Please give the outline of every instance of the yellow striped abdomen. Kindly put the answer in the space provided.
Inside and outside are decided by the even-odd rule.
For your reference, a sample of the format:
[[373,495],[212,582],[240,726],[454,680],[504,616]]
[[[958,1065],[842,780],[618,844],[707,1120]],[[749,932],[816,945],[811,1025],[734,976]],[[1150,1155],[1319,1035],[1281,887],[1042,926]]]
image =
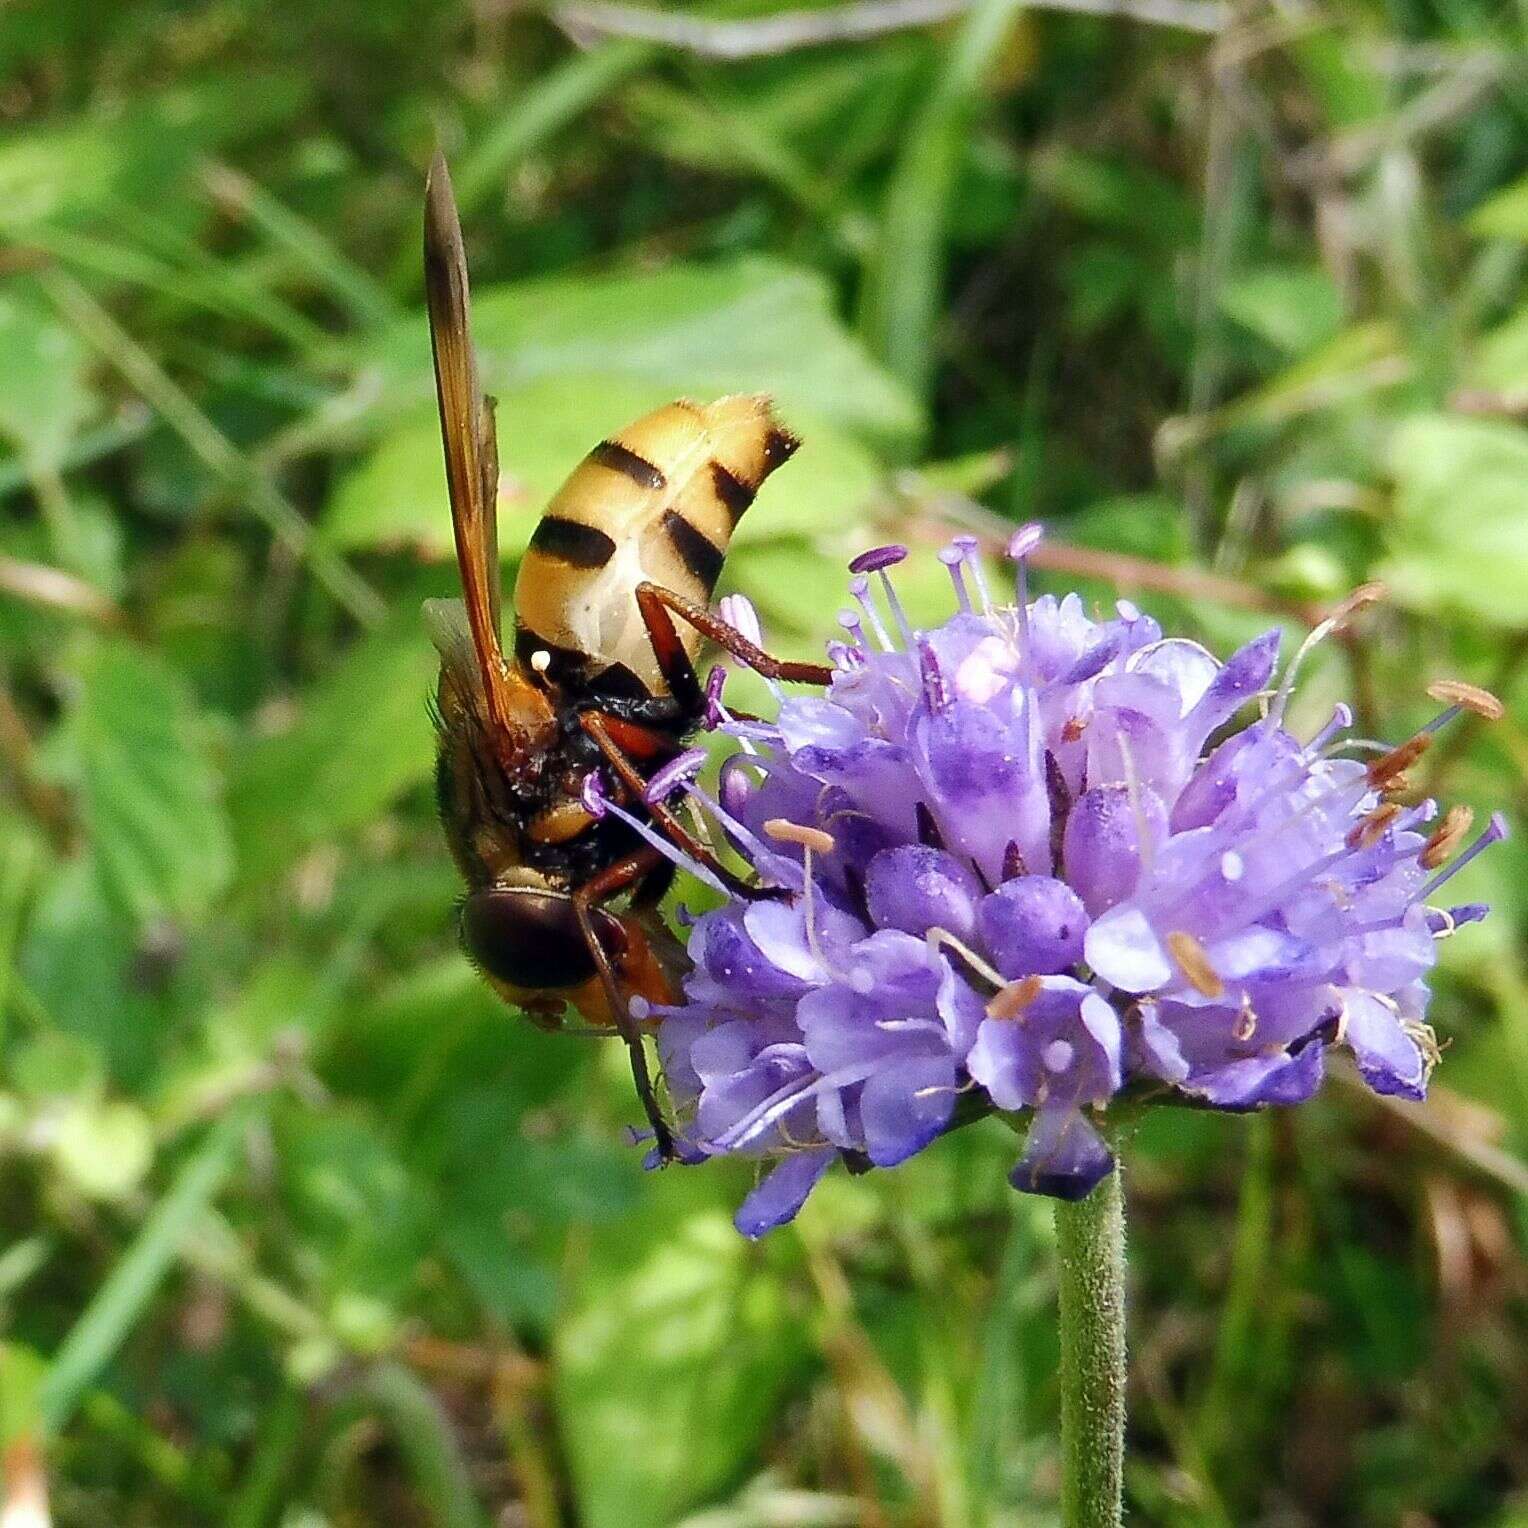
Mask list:
[[[768,398],[734,394],[705,406],[682,400],[659,408],[595,447],[552,499],[523,557],[513,595],[521,650],[538,645],[587,658],[591,675],[617,663],[626,666],[653,694],[666,693],[635,599],[635,587],[646,579],[704,604],[710,599],[734,530],[765,478],[795,451],[798,441],[776,422]],[[681,623],[680,636],[693,658],[700,635]]]

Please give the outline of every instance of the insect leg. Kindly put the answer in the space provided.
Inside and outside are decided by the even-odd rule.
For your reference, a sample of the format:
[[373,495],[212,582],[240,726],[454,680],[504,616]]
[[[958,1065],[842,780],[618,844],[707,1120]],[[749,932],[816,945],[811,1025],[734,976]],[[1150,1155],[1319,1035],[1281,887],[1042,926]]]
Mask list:
[[704,606],[657,584],[645,581],[637,586],[636,600],[648,630],[656,656],[677,698],[684,699],[670,674],[666,654],[677,651],[685,666],[694,703],[698,706],[702,695],[694,672],[674,627],[671,611],[737,659],[766,678],[824,686],[830,684],[836,671],[830,666],[778,659],[761,649]]
[[706,698],[692,662],[680,639],[669,612],[652,594],[658,587],[644,582],[637,587],[636,598],[659,669],[683,714],[697,717],[704,712]]
[[[743,880],[719,860],[710,848],[701,842],[663,802],[647,802],[647,808],[652,818],[675,845],[710,870],[733,895],[750,900],[762,900],[785,895],[781,889],[755,886]],[[621,782],[637,801],[642,801],[648,784],[612,733],[615,726],[625,735],[648,732],[638,724],[607,717],[595,710],[579,714],[580,726],[595,742]]]
[[668,1163],[676,1156],[672,1129],[665,1118],[655,1092],[643,1042],[609,956],[598,937],[593,920],[593,908],[638,883],[666,862],[656,849],[645,848],[607,867],[573,892],[574,907],[581,932],[609,1002],[614,1021],[628,1052],[633,1082],[653,1134],[661,1160]]

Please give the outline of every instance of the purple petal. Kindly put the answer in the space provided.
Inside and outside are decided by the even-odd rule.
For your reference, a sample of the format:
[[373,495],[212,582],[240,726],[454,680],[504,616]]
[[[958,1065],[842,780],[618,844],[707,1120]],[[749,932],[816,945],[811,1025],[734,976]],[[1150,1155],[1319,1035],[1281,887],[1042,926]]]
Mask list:
[[1049,975],[1064,971],[1081,959],[1089,920],[1083,903],[1071,887],[1053,877],[1033,875],[1009,880],[981,901],[977,923],[994,965],[1006,979],[1033,974]]
[[1489,904],[1477,902],[1457,905],[1447,909],[1446,914],[1438,910],[1429,910],[1427,917],[1429,930],[1436,935],[1442,933],[1450,928],[1457,929],[1483,920],[1491,913]]
[[1032,1098],[1031,1077],[1037,1062],[1033,1040],[1023,1024],[1010,1020],[986,1020],[980,1025],[967,1059],[969,1073],[999,1109],[1015,1110],[1027,1106]]
[[1138,1036],[1142,1053],[1150,1070],[1165,1081],[1175,1084],[1183,1082],[1189,1075],[1190,1067],[1176,1036],[1170,1028],[1162,1022],[1156,1002],[1146,1002],[1139,1005],[1140,1026]]
[[1077,685],[1094,678],[1118,656],[1124,647],[1126,633],[1118,627],[1105,628],[1102,635],[1081,655],[1058,681],[1062,685]]
[[1210,965],[1225,981],[1275,980],[1299,973],[1314,953],[1310,944],[1280,930],[1255,925],[1231,935],[1210,942],[1207,947]]
[[985,1007],[981,999],[966,981],[947,962],[936,1001],[937,1011],[945,1026],[952,1052],[959,1058],[964,1058],[970,1050],[985,1019]]
[[[750,903],[743,914],[744,929],[754,945],[778,975],[801,982],[822,981],[826,975],[813,944],[813,934],[808,932],[803,903],[770,900]],[[858,921],[819,902],[814,908],[814,926],[817,949],[837,948],[863,932]]]
[[1089,991],[1080,1001],[1079,1014],[1082,1024],[1096,1046],[1104,1066],[1103,1086],[1094,1085],[1094,1096],[1091,1101],[1102,1103],[1121,1087],[1123,1036],[1119,1017],[1112,1005],[1095,992]]
[[743,1236],[754,1239],[792,1220],[836,1154],[832,1149],[793,1153],[780,1161],[745,1199],[736,1214],[734,1224]]
[[1221,670],[1221,666],[1211,653],[1197,642],[1175,638],[1161,641],[1140,653],[1130,666],[1132,672],[1147,674],[1169,686],[1178,695],[1180,716],[1197,704]]
[[1090,1123],[1078,1111],[1070,1109],[1039,1109],[1030,1127],[1023,1156],[1010,1174],[1010,1181],[1017,1190],[1073,1201],[1083,1199],[1113,1168],[1114,1157]]
[[1240,1111],[1271,1105],[1287,1105],[1305,1101],[1317,1091],[1324,1074],[1324,1047],[1311,1043],[1294,1055],[1281,1052],[1238,1059],[1204,1071],[1196,1070],[1184,1087],[1219,1108]]
[[[743,920],[733,907],[703,917],[691,937],[692,958],[716,984],[745,1000],[750,997],[783,997],[797,995],[805,990],[805,982],[797,970],[788,970],[763,951],[740,924]],[[806,970],[805,960],[791,960],[790,965]],[[772,902],[761,906],[780,907],[782,914],[790,910]]]
[[974,873],[948,853],[918,845],[903,845],[878,853],[865,870],[865,891],[870,913],[878,925],[922,937],[931,927],[941,927],[967,940],[975,928],[977,903],[983,892]]
[[956,1096],[954,1063],[947,1057],[914,1057],[874,1073],[864,1084],[859,1105],[867,1153],[878,1166],[893,1166],[924,1148],[944,1130],[952,1113]]
[[1361,934],[1347,963],[1347,978],[1351,985],[1375,991],[1391,992],[1419,978],[1432,967],[1436,959],[1435,939],[1426,929],[1425,912],[1419,908],[1416,926],[1375,930]]
[[1134,802],[1127,786],[1111,784],[1092,788],[1077,798],[1068,816],[1063,842],[1063,860],[1068,883],[1077,889],[1088,912],[1095,917],[1134,893],[1140,875],[1142,829],[1150,846],[1167,835],[1167,812],[1156,793],[1143,785],[1135,794]]
[[1420,1048],[1406,1032],[1396,1012],[1371,993],[1350,991],[1346,995],[1342,1035],[1353,1054],[1364,1079],[1375,1092],[1413,1099],[1422,1099],[1426,1092],[1426,1065]]
[[1232,716],[1241,706],[1267,686],[1277,660],[1282,634],[1277,627],[1239,648],[1218,672],[1186,719],[1191,731],[1201,739]]
[[1175,974],[1164,947],[1145,915],[1138,907],[1122,904],[1104,915],[1088,929],[1084,943],[1085,958],[1094,971],[1113,986],[1132,993],[1148,992],[1169,984]]

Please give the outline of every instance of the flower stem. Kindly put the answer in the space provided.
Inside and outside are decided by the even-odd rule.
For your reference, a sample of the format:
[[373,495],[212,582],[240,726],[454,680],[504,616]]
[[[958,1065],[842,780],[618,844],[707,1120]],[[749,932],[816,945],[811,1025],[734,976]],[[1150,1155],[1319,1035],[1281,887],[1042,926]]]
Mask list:
[[1117,1528],[1122,1520],[1122,1476],[1126,1381],[1124,1219],[1120,1168],[1116,1167],[1086,1198],[1076,1202],[1057,1201],[1055,1209],[1059,1270],[1062,1497],[1062,1521],[1066,1528]]

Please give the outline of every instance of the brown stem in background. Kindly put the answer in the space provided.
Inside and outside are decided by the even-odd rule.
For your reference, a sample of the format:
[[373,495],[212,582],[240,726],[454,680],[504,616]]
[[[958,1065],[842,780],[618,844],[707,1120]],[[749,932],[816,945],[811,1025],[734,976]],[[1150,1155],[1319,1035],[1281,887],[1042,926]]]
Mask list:
[[0,761],[11,778],[21,803],[39,824],[54,847],[61,852],[68,852],[74,840],[75,826],[69,799],[62,790],[41,778],[35,769],[35,747],[29,729],[7,686],[0,682]]
[[[1141,557],[1045,539],[1027,557],[1032,568],[1110,582],[1124,589],[1149,590],[1191,600],[1206,600],[1236,608],[1252,609],[1290,617],[1314,628],[1328,613],[1315,603],[1288,596],[1197,567],[1168,564]],[[1002,557],[1015,526],[970,501],[941,498],[930,506],[934,514],[914,515],[903,531],[909,538],[935,545],[947,541],[952,527],[975,535],[988,556]]]
[[0,591],[33,604],[80,616],[105,629],[124,632],[128,626],[126,614],[115,602],[84,580],[53,566],[26,561],[0,554]]
[[[786,11],[766,16],[731,20],[696,17],[646,6],[633,6],[601,0],[570,0],[553,8],[552,19],[580,46],[608,36],[638,39],[684,50],[700,57],[725,60],[773,56],[812,47],[865,41],[894,32],[938,24],[959,17],[971,8],[972,0],[858,0],[813,10]],[[1232,9],[1218,0],[1031,0],[1034,9],[1130,20],[1208,35],[1222,32],[1229,24]]]
[[1352,685],[1352,706],[1359,734],[1368,737],[1379,737],[1381,728],[1380,718],[1381,710],[1375,692],[1372,669],[1367,648],[1358,633],[1350,627],[1343,627],[1335,633],[1347,657]]

